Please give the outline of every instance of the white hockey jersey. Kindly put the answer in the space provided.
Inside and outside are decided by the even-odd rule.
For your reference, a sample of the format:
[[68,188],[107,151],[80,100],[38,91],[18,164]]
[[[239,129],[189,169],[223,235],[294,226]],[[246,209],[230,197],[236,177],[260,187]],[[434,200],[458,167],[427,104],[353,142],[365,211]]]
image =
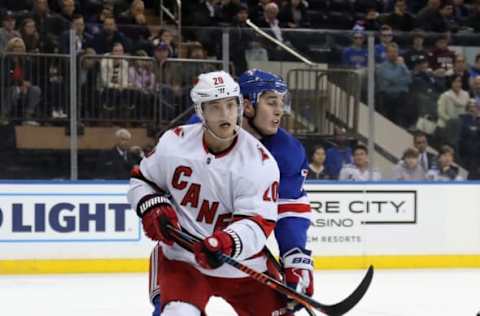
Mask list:
[[[220,154],[213,154],[209,152],[203,140],[204,129],[200,123],[178,127],[165,133],[160,139],[153,154],[143,159],[140,165],[140,171],[144,177],[172,195],[181,227],[191,234],[203,239],[218,229],[226,228],[239,238],[234,238],[234,258],[259,271],[266,271],[266,258],[262,255],[257,255],[263,248],[277,218],[277,207],[279,176],[278,166],[272,155],[259,141],[242,129],[232,146]],[[247,275],[227,265],[211,270],[203,269],[196,263],[193,255],[176,244],[172,246],[161,244],[166,258],[188,262],[205,274],[212,276],[236,278]],[[135,208],[142,197],[156,191],[144,181],[132,177],[128,196],[131,206]]]

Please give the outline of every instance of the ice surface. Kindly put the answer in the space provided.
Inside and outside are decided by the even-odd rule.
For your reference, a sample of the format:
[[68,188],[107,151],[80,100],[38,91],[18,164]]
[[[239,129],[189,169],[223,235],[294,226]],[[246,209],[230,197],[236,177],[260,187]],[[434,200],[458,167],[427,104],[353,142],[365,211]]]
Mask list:
[[[78,275],[0,276],[0,315],[11,316],[127,316],[151,315],[152,308],[147,299],[147,274],[86,274]],[[376,271],[371,287],[362,301],[348,315],[357,316],[475,316],[480,310],[480,269],[473,270],[382,270]],[[351,271],[324,271],[316,272],[316,291],[315,296],[320,302],[333,303],[347,296],[361,280],[364,271],[353,270]],[[206,309],[210,316],[222,316],[235,315],[232,309],[220,299],[212,299]],[[306,315],[304,312],[297,315]]]

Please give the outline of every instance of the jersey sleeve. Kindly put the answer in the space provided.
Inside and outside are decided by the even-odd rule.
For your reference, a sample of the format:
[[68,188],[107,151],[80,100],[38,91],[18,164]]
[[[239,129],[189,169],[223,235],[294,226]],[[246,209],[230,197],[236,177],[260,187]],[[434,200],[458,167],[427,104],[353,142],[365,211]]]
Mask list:
[[162,150],[165,145],[168,132],[167,134],[160,139],[159,142],[153,151],[144,158],[142,160],[139,167],[135,167],[132,171],[127,197],[129,202],[133,209],[137,209],[137,206],[140,200],[147,195],[158,193],[165,189],[166,191],[165,175],[163,163],[166,160],[161,157]]
[[290,173],[281,173],[280,184],[280,196],[278,208],[279,218],[275,230],[275,235],[279,248],[281,257],[285,253],[292,249],[297,248],[305,249],[307,240],[307,231],[310,225],[311,209],[308,197],[304,189],[304,185],[308,171],[308,161],[302,145],[302,154],[298,159],[301,163],[294,164],[290,170]]
[[235,222],[226,227],[225,231],[231,235],[234,242],[234,250],[232,256],[242,260],[249,258],[258,253],[262,250],[268,237],[274,229],[277,218],[277,209],[279,178],[279,171],[276,162],[271,158],[269,162],[260,167],[250,169],[248,173],[240,176],[235,186],[234,199],[234,210],[233,214]]

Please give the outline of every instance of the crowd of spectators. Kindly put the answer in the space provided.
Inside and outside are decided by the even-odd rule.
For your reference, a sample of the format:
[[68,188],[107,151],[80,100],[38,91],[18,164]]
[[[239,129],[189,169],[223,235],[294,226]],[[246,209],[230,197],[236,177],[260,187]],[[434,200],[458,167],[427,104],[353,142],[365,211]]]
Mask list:
[[[183,34],[178,34],[175,27],[149,25],[147,9],[155,6],[152,0],[6,0],[1,3],[0,54],[2,62],[0,97],[2,101],[0,124],[22,117],[23,124],[40,125],[38,112],[53,120],[65,120],[69,117],[68,60],[33,58],[23,53],[70,53],[70,30],[75,34],[74,42],[78,56],[80,115],[84,118],[111,120],[134,117],[141,121],[154,117],[173,118],[188,107],[188,91],[199,73],[215,69],[212,65],[193,63],[187,67],[168,62],[168,58],[183,57],[194,59],[219,59],[221,54],[221,33],[208,27],[230,27],[230,54],[235,73],[242,73],[250,60],[284,60],[287,56],[282,49],[245,28],[249,19],[279,41],[300,50],[305,44],[289,30],[306,28],[345,29],[351,35],[351,47],[341,41],[332,45],[333,64],[361,71],[367,67],[366,31],[375,31],[377,36],[375,48],[376,76],[376,110],[396,124],[409,130],[422,130],[438,150],[447,145],[456,153],[455,158],[473,174],[479,174],[478,165],[480,130],[480,53],[470,66],[462,54],[450,48],[452,35],[480,32],[480,0],[415,0],[220,0],[186,1],[182,7]],[[310,167],[316,178],[339,178],[345,165],[359,169],[358,176],[362,177],[368,151],[364,148],[348,148],[343,145],[340,134],[333,147],[319,148]],[[395,172],[403,177],[418,176],[413,167],[414,150],[406,150],[402,167]],[[175,1],[165,1],[165,5],[175,12]],[[425,32],[436,32],[433,37]],[[177,41],[181,35],[183,43]]]
[[64,106],[69,103],[69,59],[60,55],[44,55],[49,54],[69,54],[72,30],[79,63],[80,114],[83,119],[104,120],[132,117],[139,121],[147,119],[172,119],[187,107],[187,93],[199,72],[219,68],[211,64],[201,67],[195,64],[189,64],[183,67],[166,62],[168,58],[184,57],[194,59],[206,59],[207,55],[204,46],[198,42],[183,43],[181,55],[177,47],[175,28],[167,25],[161,28],[147,24],[144,0],[123,1],[25,0],[15,4],[0,5],[0,54],[2,65],[0,81],[1,123],[6,124],[12,121],[30,125],[49,123],[68,118],[68,109]]
[[[344,129],[336,128],[334,138],[321,145],[315,145],[311,151],[310,162],[308,168],[309,173],[307,179],[314,180],[368,181],[390,180],[409,181],[456,181],[463,180],[459,167],[455,160],[455,149],[448,145],[442,145],[437,154],[429,151],[428,137],[425,133],[419,132],[414,133],[412,145],[404,150],[398,162],[393,166],[392,170],[384,170],[386,175],[378,168],[369,166],[369,151],[367,147],[353,138],[349,137]],[[478,166],[479,159],[471,156],[476,161],[469,161],[469,166],[473,165]],[[478,168],[475,174],[469,174],[469,179],[478,179]],[[466,144],[463,148],[469,150],[479,145]],[[463,132],[472,131],[469,129]]]

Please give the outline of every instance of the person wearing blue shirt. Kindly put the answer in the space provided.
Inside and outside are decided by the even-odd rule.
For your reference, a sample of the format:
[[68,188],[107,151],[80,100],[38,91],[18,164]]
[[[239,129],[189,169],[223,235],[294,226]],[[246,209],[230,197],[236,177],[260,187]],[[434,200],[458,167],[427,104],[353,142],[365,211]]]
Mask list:
[[336,127],[334,132],[335,134],[335,145],[327,149],[326,155],[325,166],[327,173],[330,174],[332,179],[337,179],[339,175],[340,171],[344,165],[352,163],[352,149],[348,146],[348,142],[345,129]]
[[368,61],[368,50],[364,47],[365,37],[363,33],[358,31],[353,33],[353,42],[351,47],[345,48],[342,53],[342,64],[347,67],[356,69],[361,68],[366,68]]
[[386,25],[385,25],[381,27],[380,38],[380,43],[375,45],[375,59],[376,63],[381,63],[385,62],[387,58],[386,54],[386,50],[387,46],[393,42],[393,33],[390,27]]

